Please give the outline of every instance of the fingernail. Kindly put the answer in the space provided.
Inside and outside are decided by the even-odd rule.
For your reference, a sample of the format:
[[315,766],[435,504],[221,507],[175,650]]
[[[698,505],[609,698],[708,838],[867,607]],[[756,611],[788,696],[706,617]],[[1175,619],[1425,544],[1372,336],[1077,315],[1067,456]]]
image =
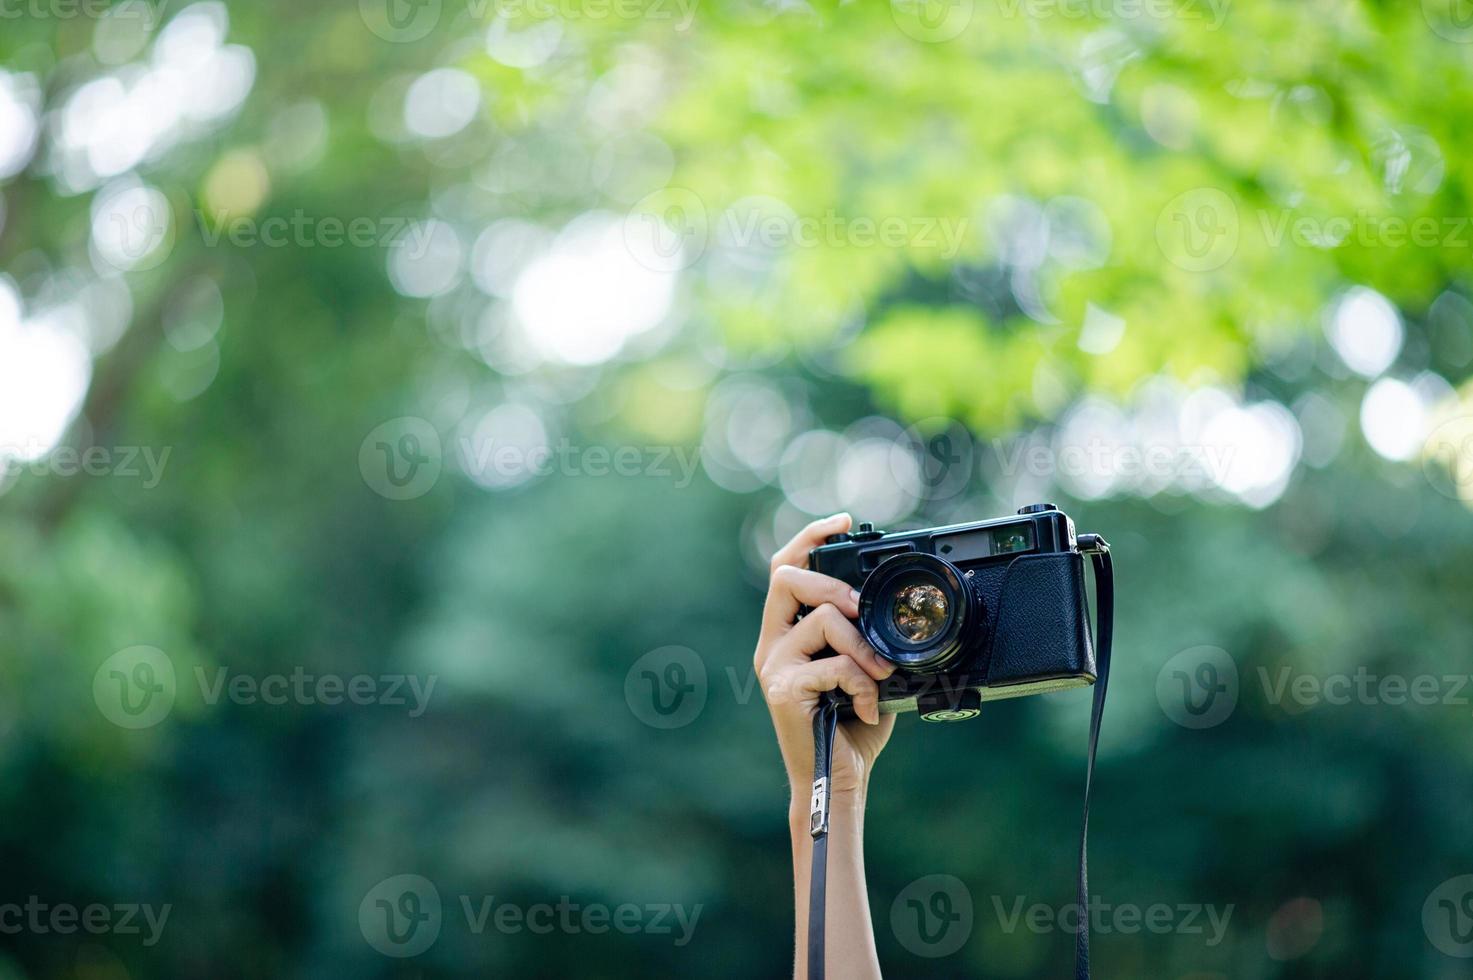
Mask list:
[[824,523],[835,523],[843,520],[850,519],[850,515],[846,512],[840,512],[827,517]]
[[860,592],[852,588],[849,593],[851,601],[858,605],[860,598]]

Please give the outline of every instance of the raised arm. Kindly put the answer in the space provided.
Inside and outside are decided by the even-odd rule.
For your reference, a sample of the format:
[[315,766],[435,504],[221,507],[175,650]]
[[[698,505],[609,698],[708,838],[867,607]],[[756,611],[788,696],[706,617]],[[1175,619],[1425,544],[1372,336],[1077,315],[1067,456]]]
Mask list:
[[[825,944],[828,976],[836,978],[876,978],[880,973],[868,903],[863,860],[863,811],[871,768],[894,728],[894,717],[878,714],[878,683],[895,668],[875,654],[850,621],[858,615],[858,595],[845,583],[806,569],[808,553],[829,535],[848,530],[852,519],[845,513],[810,524],[773,557],[768,595],[754,661],[772,717],[790,786],[789,822],[794,865],[796,937],[795,979],[807,980],[806,956],[812,840],[809,835],[809,804],[813,775],[812,721],[822,692],[840,689],[852,696],[859,719],[841,724],[835,741],[830,789],[831,813],[829,834]],[[797,620],[800,605],[813,611]]]

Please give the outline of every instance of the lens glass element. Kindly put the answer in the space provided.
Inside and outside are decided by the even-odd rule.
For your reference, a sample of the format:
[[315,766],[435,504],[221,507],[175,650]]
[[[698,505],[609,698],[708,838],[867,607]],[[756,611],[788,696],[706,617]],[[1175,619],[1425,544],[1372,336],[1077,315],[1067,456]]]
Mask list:
[[937,585],[925,582],[903,585],[896,591],[892,617],[893,623],[900,635],[912,642],[926,642],[938,635],[946,625],[949,611],[946,593]]

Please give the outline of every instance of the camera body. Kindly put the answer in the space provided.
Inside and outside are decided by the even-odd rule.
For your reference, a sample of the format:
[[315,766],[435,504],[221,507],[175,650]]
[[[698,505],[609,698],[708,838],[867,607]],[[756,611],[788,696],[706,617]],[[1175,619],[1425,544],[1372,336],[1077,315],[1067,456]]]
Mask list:
[[925,721],[960,720],[978,715],[982,701],[1088,686],[1096,680],[1095,655],[1090,631],[1084,562],[1072,520],[1050,503],[1023,507],[1013,517],[889,534],[862,523],[852,534],[835,535],[810,553],[810,567],[860,589],[859,630],[880,655],[898,667],[879,687],[881,712],[917,711]]

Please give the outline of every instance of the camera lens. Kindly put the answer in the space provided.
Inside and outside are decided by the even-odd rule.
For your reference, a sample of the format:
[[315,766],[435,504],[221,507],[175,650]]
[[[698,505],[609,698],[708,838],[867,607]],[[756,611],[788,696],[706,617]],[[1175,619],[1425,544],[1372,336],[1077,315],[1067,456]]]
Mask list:
[[877,653],[898,666],[914,672],[932,672],[942,670],[968,648],[983,618],[983,608],[956,567],[935,555],[908,552],[886,559],[873,571],[861,589],[859,625],[864,636]]
[[944,591],[937,585],[926,583],[917,583],[902,586],[896,591],[891,620],[901,635],[913,642],[923,642],[933,639],[944,628],[949,612],[949,604]]

